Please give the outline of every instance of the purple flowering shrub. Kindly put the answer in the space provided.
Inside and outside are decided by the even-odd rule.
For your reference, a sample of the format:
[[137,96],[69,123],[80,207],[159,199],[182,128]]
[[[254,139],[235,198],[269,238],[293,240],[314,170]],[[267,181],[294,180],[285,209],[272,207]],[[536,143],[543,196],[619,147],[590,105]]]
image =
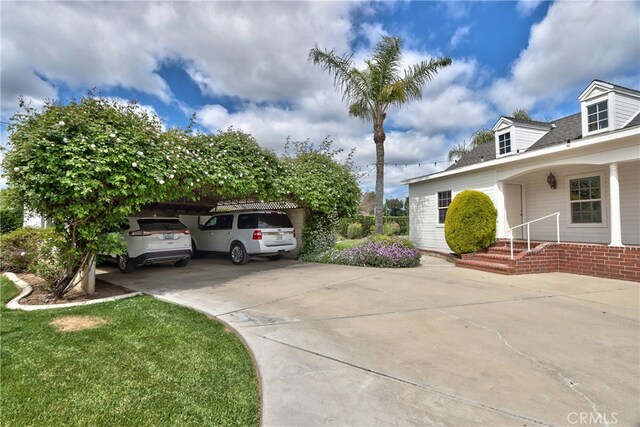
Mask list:
[[404,239],[391,238],[377,240],[368,240],[360,244],[344,250],[330,249],[306,257],[307,261],[346,265],[391,268],[396,268],[415,267],[419,265],[421,253],[413,245]]

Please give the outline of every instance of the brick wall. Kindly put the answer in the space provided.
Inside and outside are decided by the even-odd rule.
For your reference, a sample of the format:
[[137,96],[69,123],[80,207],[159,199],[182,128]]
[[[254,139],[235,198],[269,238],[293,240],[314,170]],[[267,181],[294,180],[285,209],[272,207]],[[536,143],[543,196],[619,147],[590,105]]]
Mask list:
[[[518,254],[515,259],[510,261],[510,265],[514,268],[512,274],[525,274],[549,272],[562,272],[640,282],[640,246],[611,247],[603,244],[591,244],[573,243],[531,242],[534,248],[530,254],[524,253]],[[508,240],[505,242],[501,241],[497,244],[508,244]]]
[[619,279],[640,282],[640,246],[610,247],[606,245],[561,243],[558,255],[559,271],[564,272],[608,278]]

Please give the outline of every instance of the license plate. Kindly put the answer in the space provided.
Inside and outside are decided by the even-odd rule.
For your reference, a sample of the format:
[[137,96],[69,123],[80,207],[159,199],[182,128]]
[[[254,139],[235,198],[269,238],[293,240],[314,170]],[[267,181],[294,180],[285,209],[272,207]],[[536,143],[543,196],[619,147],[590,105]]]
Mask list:
[[173,240],[174,238],[174,234],[172,233],[164,233],[164,240]]
[[276,240],[278,241],[282,241],[283,240],[283,236],[276,236]]

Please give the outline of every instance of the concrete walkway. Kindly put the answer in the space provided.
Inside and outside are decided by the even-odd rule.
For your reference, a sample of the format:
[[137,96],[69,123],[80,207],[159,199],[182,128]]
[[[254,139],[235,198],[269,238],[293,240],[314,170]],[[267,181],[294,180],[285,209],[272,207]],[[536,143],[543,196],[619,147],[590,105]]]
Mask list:
[[263,425],[268,426],[337,425],[591,425],[628,426],[640,423],[640,332],[639,285],[634,283],[557,273],[522,276],[503,276],[456,268],[445,261],[426,256],[420,268],[399,270],[363,268],[285,261],[253,261],[245,266],[233,266],[224,258],[195,259],[186,269],[155,265],[125,276],[111,270],[103,278],[216,316],[238,331],[252,350],[258,363],[263,395]]

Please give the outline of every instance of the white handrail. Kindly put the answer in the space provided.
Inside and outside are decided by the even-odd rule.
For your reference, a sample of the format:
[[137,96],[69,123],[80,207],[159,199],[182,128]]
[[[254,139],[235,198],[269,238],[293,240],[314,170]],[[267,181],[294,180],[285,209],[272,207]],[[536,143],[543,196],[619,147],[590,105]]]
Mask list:
[[555,212],[557,213],[550,214],[522,224],[509,228],[510,246],[510,255],[511,259],[513,259],[513,230],[520,227],[527,226],[527,244],[528,252],[531,252],[530,243],[530,224],[536,222],[546,219],[553,216],[556,216],[556,223],[557,243],[560,243],[559,230],[560,230],[559,225],[559,220],[560,212]]

